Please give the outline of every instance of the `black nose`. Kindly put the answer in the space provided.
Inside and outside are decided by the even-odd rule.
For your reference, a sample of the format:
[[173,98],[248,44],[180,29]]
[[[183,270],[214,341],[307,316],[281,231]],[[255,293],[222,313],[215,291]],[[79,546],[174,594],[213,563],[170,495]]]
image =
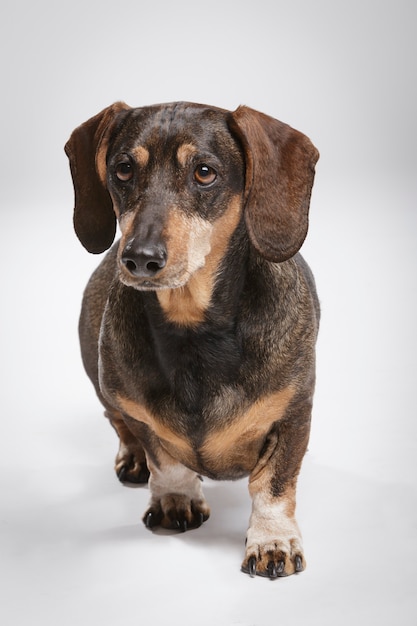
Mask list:
[[120,260],[132,276],[139,278],[147,278],[155,276],[158,272],[164,268],[166,264],[167,254],[165,246],[161,244],[147,244],[143,245],[133,241],[128,243],[125,247]]

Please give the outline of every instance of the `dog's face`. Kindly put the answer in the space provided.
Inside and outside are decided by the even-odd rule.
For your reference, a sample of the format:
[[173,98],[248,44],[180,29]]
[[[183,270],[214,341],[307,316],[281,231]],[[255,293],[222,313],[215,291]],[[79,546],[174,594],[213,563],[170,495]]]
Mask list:
[[[258,253],[270,261],[279,262],[287,260],[298,251],[307,233],[309,204],[318,152],[306,136],[281,122],[244,106],[232,112],[210,106],[187,103],[177,103],[133,109],[122,103],[114,103],[76,129],[66,144],[75,190],[74,226],[81,241],[90,252],[101,253],[113,243],[118,218],[122,236],[118,256],[120,278],[127,286],[163,291],[183,286],[203,268],[209,268],[204,282],[212,285],[221,258],[236,227],[242,222],[249,242]],[[205,302],[209,296],[209,289],[202,297]]]
[[126,285],[141,289],[177,288],[185,285],[193,274],[205,265],[206,259],[219,244],[219,238],[228,239],[241,219],[245,176],[244,158],[240,147],[229,129],[224,112],[198,106],[176,104],[123,111],[107,141],[103,142],[97,153],[96,162],[100,178],[110,193],[122,235],[118,255],[120,278]]

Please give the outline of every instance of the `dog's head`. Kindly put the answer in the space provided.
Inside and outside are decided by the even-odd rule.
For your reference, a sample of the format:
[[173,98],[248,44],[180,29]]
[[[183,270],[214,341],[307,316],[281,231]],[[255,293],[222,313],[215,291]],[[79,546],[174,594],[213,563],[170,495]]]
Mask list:
[[240,107],[233,112],[197,104],[179,103],[132,109],[123,103],[115,103],[78,127],[72,134],[65,148],[70,162],[75,191],[74,226],[80,241],[90,252],[99,253],[109,248],[114,239],[117,218],[122,235],[118,255],[121,281],[140,289],[174,288],[185,285],[191,276],[203,266],[219,240],[227,241],[238,224],[243,220],[251,243],[260,254],[271,261],[281,262],[293,256],[301,246],[307,233],[309,203],[318,153],[307,137],[283,123],[246,107]]

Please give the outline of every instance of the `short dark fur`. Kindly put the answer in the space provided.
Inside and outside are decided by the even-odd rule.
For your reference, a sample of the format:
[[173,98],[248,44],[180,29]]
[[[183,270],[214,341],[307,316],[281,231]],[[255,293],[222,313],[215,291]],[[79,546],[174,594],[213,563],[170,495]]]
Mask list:
[[[135,109],[117,102],[75,130],[66,146],[75,188],[74,226],[83,245],[91,252],[99,253],[112,246],[117,218],[123,235],[105,257],[86,287],[80,321],[80,336],[84,366],[122,443],[115,468],[122,481],[140,482],[157,473],[183,464],[194,472],[216,479],[235,479],[248,474],[254,486],[262,475],[261,491],[271,504],[288,496],[288,509],[295,506],[289,494],[294,487],[308,440],[314,383],[314,350],[320,310],[311,271],[297,252],[305,238],[317,151],[305,136],[272,118],[242,106],[234,112],[185,102]],[[166,507],[154,498],[144,518],[148,526],[194,527],[208,518],[208,510],[192,499],[186,511],[178,484],[177,504]],[[305,566],[300,549],[288,556],[260,547],[257,553],[246,554],[243,570],[273,577],[300,571]],[[196,181],[196,169],[202,164],[217,172],[215,182],[206,185]],[[181,315],[162,299],[168,292],[180,303]],[[192,265],[195,255],[205,259],[195,268],[180,275],[179,267]],[[215,233],[219,223],[219,235],[210,234],[208,248],[202,232]],[[269,406],[269,398],[276,398],[277,416]],[[186,294],[190,299],[190,310],[184,305]]]

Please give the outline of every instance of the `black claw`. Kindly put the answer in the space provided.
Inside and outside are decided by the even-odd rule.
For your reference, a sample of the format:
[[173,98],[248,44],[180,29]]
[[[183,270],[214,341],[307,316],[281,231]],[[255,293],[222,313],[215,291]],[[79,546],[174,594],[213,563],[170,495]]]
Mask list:
[[145,484],[147,483],[149,479],[150,473],[146,465],[147,464],[142,464],[141,467],[139,474],[137,478],[137,482],[141,484]]
[[123,483],[142,484],[146,484],[148,481],[150,473],[145,462],[140,464],[139,471],[137,472],[133,472],[134,466],[134,462],[127,462],[121,466],[121,467],[116,473],[119,480]]
[[276,570],[278,576],[282,575],[284,571],[285,567],[285,561],[281,560],[278,563]]
[[153,514],[152,512],[148,512],[145,519],[145,526],[149,529],[151,529],[153,526]]
[[254,577],[256,576],[256,557],[251,556],[248,562],[248,570],[249,576],[253,578]]
[[278,577],[278,574],[277,569],[274,562],[272,561],[271,560],[268,564],[267,568],[268,570],[268,574],[271,579],[274,579]]
[[118,472],[117,475],[120,482],[125,482],[126,480],[126,475],[128,471],[128,469],[126,465],[123,465]]
[[303,569],[302,559],[300,556],[296,556],[295,559],[295,570],[296,572],[300,572],[304,570]]
[[179,525],[181,532],[186,532],[188,529],[188,525],[186,520],[184,519]]

